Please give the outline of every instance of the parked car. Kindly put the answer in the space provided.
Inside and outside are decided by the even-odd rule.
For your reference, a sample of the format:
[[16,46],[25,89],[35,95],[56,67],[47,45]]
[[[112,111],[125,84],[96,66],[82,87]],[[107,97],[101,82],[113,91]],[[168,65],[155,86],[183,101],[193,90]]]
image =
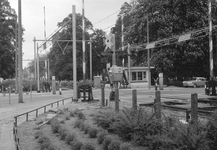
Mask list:
[[193,88],[200,87],[204,87],[206,82],[206,79],[203,77],[193,77],[192,80],[187,81],[183,81],[183,86],[186,87],[195,87]]

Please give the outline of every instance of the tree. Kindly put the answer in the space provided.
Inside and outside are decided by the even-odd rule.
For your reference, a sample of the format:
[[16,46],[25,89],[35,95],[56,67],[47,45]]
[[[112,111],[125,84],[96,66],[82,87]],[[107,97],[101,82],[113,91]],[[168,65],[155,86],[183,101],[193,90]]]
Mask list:
[[0,77],[5,78],[10,78],[14,77],[15,69],[15,45],[17,41],[16,42],[15,34],[16,30],[17,22],[16,20],[17,16],[14,9],[11,8],[9,3],[8,0],[0,0],[0,43]]
[[[135,0],[132,7],[130,11],[127,12],[125,16],[129,16],[127,24],[125,24],[125,30],[124,32],[127,42],[133,45],[139,45],[143,44],[147,42],[147,17],[149,21],[149,41],[151,42],[170,37],[176,35],[178,35],[202,28],[208,26],[208,18],[207,11],[208,13],[207,1],[201,0],[187,0],[183,1],[177,0]],[[195,39],[185,42],[178,43],[171,45],[153,49],[151,51],[151,66],[155,66],[157,73],[162,72],[172,78],[184,79],[182,77],[203,76],[207,77],[209,73],[209,52],[208,37],[206,36],[201,38]],[[141,65],[146,66],[147,58],[146,52],[143,47],[139,47],[135,50],[140,52],[140,54],[133,58],[135,65]],[[118,32],[116,36],[120,37],[120,27],[121,23],[119,17],[116,23]],[[217,14],[216,5],[212,4],[213,19]],[[215,35],[213,35],[215,41],[216,40]],[[216,46],[214,43],[214,50]],[[214,71],[217,73],[217,69]],[[214,68],[216,68],[216,63]]]
[[[65,42],[58,42],[54,41],[51,49],[48,55],[48,59],[50,60],[50,67],[51,73],[55,76],[57,80],[71,80],[73,79],[73,75],[72,50],[72,42],[67,43]],[[60,32],[56,33],[53,39],[60,40],[68,40],[72,39],[72,24],[70,20],[72,20],[72,14],[69,14],[68,17],[64,18],[62,22],[58,23],[58,27],[65,25],[63,29]],[[77,79],[80,80],[83,78],[82,67],[82,44],[81,42],[77,42]],[[80,14],[76,14],[76,36],[77,40],[82,40],[82,32],[83,34],[82,25],[82,15]],[[85,17],[85,21],[86,29],[87,31],[92,29],[92,23],[86,18]],[[89,40],[89,36],[90,37],[88,32],[86,32],[85,35],[86,40]],[[88,43],[86,41],[86,47],[88,47]]]

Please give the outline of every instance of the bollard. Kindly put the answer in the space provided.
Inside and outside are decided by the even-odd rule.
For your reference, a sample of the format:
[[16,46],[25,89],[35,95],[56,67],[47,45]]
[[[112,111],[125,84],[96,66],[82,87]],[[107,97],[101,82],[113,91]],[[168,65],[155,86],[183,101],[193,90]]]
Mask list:
[[59,95],[62,95],[61,86],[59,88]]
[[55,76],[52,76],[52,92],[55,96],[56,92],[56,83]]
[[30,85],[30,100],[32,100],[32,85]]
[[11,104],[11,96],[10,98],[11,92],[11,88],[9,86],[8,90],[9,96],[9,104]]
[[115,82],[115,111],[119,112],[119,95],[118,82]]
[[104,107],[105,105],[105,85],[102,81],[101,83],[101,106]]
[[196,123],[198,122],[198,97],[197,93],[192,93],[191,96],[191,123],[195,124]]
[[5,97],[4,85],[3,87],[2,85],[2,89],[3,97]]
[[161,119],[161,98],[160,91],[158,91],[157,90],[156,95],[154,102],[154,108],[155,114],[157,119]]
[[137,90],[134,89],[132,92],[132,108],[135,110],[137,110]]

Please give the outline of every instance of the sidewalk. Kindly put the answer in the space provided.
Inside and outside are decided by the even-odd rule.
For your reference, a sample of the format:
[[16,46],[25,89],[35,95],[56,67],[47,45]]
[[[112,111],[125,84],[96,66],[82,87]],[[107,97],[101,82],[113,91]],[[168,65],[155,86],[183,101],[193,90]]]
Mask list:
[[[24,100],[25,103],[18,103],[18,95],[15,95],[11,97],[11,105],[7,104],[9,103],[3,103],[5,104],[0,107],[0,150],[16,150],[14,141],[13,132],[13,126],[14,116],[34,109],[52,102],[68,97],[71,97],[68,95],[61,95],[55,94],[57,95],[53,95],[50,93],[43,93],[37,94],[35,93],[30,102],[30,100],[29,95],[24,94],[23,96]],[[0,95],[1,102],[2,101],[7,100],[7,96],[6,98],[1,98],[4,96]]]

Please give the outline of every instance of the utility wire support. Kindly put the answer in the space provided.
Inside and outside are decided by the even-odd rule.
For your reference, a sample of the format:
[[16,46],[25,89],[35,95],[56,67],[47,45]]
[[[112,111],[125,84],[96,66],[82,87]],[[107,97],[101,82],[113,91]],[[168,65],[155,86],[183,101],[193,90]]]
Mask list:
[[107,19],[115,14],[121,10],[119,10],[106,17],[95,23],[92,25],[95,25]]
[[82,42],[83,56],[83,80],[85,83],[86,79],[86,63],[85,60],[86,62],[85,57],[85,30],[86,32],[85,24],[85,20],[84,5],[84,0],[82,0],[82,25],[83,29]]

